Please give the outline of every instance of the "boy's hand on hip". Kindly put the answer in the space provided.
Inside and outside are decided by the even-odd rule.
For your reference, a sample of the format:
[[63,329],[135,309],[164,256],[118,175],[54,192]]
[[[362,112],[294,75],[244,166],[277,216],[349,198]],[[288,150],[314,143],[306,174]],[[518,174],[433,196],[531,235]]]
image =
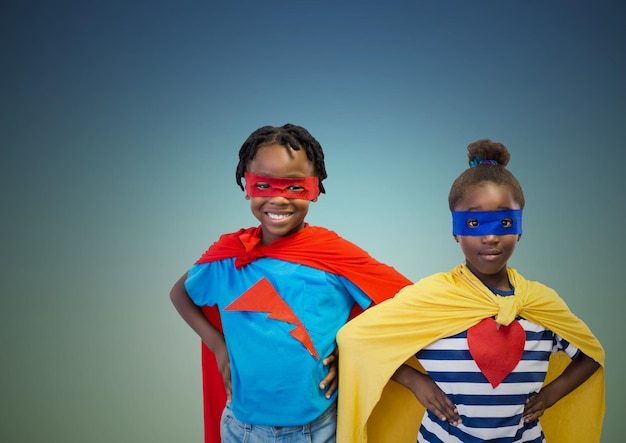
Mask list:
[[323,390],[326,389],[325,397],[328,399],[332,397],[338,386],[338,354],[336,347],[332,354],[325,358],[323,361],[324,366],[329,366],[329,370],[325,378],[319,383],[319,388]]

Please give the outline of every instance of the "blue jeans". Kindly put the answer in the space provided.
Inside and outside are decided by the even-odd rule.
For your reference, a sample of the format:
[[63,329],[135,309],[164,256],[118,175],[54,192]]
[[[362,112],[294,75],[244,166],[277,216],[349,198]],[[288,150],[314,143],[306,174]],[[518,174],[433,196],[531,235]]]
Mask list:
[[336,403],[334,403],[318,418],[309,424],[297,426],[264,426],[247,424],[238,420],[233,413],[228,403],[222,415],[220,432],[223,443],[336,443],[336,422],[337,418]]

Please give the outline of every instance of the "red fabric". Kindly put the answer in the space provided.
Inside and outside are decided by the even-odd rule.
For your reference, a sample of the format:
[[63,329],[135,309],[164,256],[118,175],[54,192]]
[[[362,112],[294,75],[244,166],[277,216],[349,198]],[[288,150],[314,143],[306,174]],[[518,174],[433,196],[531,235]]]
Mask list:
[[264,312],[268,313],[268,317],[292,324],[296,326],[290,333],[294,338],[302,343],[305,347],[318,361],[320,358],[308,333],[304,326],[289,306],[265,277],[254,285],[237,299],[222,310],[227,311],[231,310],[244,311]]
[[[221,415],[226,403],[226,393],[221,374],[218,368],[215,356],[205,344],[201,341],[201,351],[202,377],[203,389],[204,427],[205,443],[221,443],[220,430],[220,423]],[[223,331],[218,309],[214,306],[201,307],[205,316],[219,331]]]
[[[223,235],[198,260],[196,264],[205,263],[235,257],[235,267],[239,269],[261,257],[273,258],[304,265],[345,277],[362,290],[376,303],[392,297],[403,287],[413,283],[391,267],[374,260],[366,251],[342,238],[334,232],[324,228],[311,226],[307,224],[305,228],[293,234],[276,240],[268,245],[261,245],[261,227],[242,229],[237,232]],[[206,346],[202,344],[202,363],[205,428],[205,443],[220,443],[219,426],[221,415],[226,399],[226,395],[221,376],[212,353]],[[217,307],[202,307],[206,317],[222,332],[221,324]],[[361,310],[356,304],[350,316],[356,316]]]
[[[257,175],[249,172],[244,173],[246,185],[246,191],[248,196],[253,197],[270,197],[281,196],[288,199],[293,198],[313,201],[317,199],[320,193],[319,188],[319,177],[313,176],[298,178],[277,178]],[[257,186],[260,182],[264,186]],[[297,190],[293,187],[296,186]]]
[[467,336],[469,351],[477,365],[493,387],[497,387],[519,363],[523,354],[526,337],[524,329],[516,319],[508,326],[497,324],[493,318],[486,318],[468,330]]

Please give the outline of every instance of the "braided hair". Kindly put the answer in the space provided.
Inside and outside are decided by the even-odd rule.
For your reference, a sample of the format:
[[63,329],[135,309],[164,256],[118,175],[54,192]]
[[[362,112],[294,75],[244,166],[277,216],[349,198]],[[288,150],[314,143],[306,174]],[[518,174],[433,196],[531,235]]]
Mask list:
[[503,144],[494,142],[488,139],[481,139],[467,145],[469,163],[470,167],[463,172],[454,182],[452,186],[448,197],[450,210],[454,211],[458,204],[463,200],[466,190],[482,182],[491,182],[509,188],[512,193],[513,198],[519,205],[522,210],[525,204],[524,195],[520,183],[506,167],[510,158],[510,154],[507,149]]
[[291,124],[286,124],[280,127],[265,126],[258,129],[253,132],[242,145],[239,152],[239,162],[236,169],[236,181],[242,190],[245,190],[242,181],[248,162],[253,160],[259,147],[270,144],[277,144],[297,151],[301,149],[305,151],[308,160],[313,163],[314,171],[319,180],[319,189],[322,194],[326,192],[321,182],[327,177],[324,160],[324,154],[320,143],[303,127]]

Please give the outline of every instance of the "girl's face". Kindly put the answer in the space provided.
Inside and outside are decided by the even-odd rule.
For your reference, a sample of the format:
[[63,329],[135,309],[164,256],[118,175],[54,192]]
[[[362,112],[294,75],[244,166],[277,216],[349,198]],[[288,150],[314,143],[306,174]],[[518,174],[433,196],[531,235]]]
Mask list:
[[[262,244],[268,244],[279,238],[301,230],[304,226],[304,221],[308,212],[310,200],[287,198],[281,196],[267,197],[251,197],[247,195],[246,198],[251,200],[251,211],[260,222],[262,227]],[[302,178],[315,175],[313,164],[308,159],[304,150],[292,150],[291,148],[276,144],[270,144],[259,147],[254,158],[247,164],[247,171],[257,175],[273,178]]]
[[[506,267],[508,260],[512,255],[520,236],[516,234],[505,235],[464,236],[458,235],[453,236],[459,243],[466,258],[466,263],[470,270],[486,285],[490,287],[505,290],[510,289]],[[519,204],[512,198],[512,193],[507,187],[488,182],[482,182],[470,188],[466,191],[462,200],[454,210],[459,211],[491,211],[521,209]]]

